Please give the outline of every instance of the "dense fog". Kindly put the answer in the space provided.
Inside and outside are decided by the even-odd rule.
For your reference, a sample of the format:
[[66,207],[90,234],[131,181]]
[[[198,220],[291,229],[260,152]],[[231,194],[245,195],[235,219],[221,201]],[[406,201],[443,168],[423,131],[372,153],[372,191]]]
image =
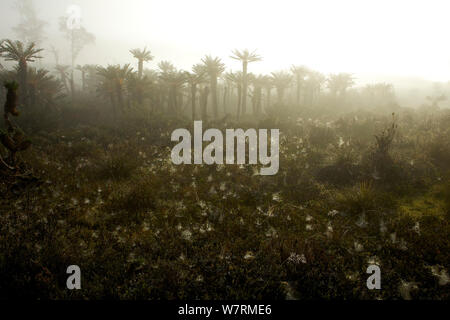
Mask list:
[[183,0],[155,1],[133,0],[2,0],[0,4],[0,102],[5,106],[0,128],[0,298],[62,299],[183,300],[297,300],[320,299],[378,300],[421,299],[446,300],[450,298],[448,268],[450,264],[450,49],[447,1],[324,1]]

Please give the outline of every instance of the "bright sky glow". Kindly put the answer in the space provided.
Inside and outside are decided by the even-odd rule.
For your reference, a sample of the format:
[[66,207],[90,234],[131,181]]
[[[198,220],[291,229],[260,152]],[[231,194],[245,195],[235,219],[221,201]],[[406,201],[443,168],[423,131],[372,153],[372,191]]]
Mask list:
[[[249,71],[266,73],[274,70],[288,68],[293,64],[303,64],[326,73],[333,72],[374,73],[404,76],[418,76],[429,80],[450,81],[450,43],[448,39],[450,2],[443,0],[316,0],[312,1],[288,0],[267,1],[263,0],[107,0],[35,0],[40,15],[50,22],[49,33],[59,37],[57,26],[57,18],[63,15],[70,4],[78,4],[83,12],[83,25],[97,37],[97,47],[88,47],[80,58],[86,63],[115,63],[134,62],[128,52],[128,48],[148,46],[157,59],[150,66],[161,60],[169,60],[179,67],[187,70],[207,53],[223,57],[228,67],[238,69],[240,63],[228,58],[232,49],[257,49],[265,61],[252,64]],[[17,24],[17,16],[12,16],[0,22],[0,38],[11,37],[11,27]],[[12,11],[12,0],[2,0],[0,11]]]

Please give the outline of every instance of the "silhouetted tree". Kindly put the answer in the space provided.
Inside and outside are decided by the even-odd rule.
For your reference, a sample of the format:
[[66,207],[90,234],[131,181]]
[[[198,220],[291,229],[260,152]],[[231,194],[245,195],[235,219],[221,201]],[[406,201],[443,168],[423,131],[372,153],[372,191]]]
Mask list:
[[186,74],[186,78],[190,88],[191,100],[191,105],[192,119],[196,121],[196,104],[197,86],[201,83],[205,82],[205,78],[206,70],[204,66],[205,65],[195,64],[192,69],[192,73],[187,72]]
[[68,82],[69,74],[68,72],[70,68],[70,66],[66,65],[56,65],[55,70],[59,73],[60,77],[60,79],[67,93],[70,93],[69,83]]
[[309,72],[308,85],[311,92],[310,93],[310,104],[313,105],[316,100],[317,100],[321,93],[322,87],[326,80],[325,76],[319,72],[313,70]]
[[125,79],[127,79],[127,78],[132,71],[132,68],[130,68],[130,64],[126,64],[122,67],[119,65],[114,66],[115,74],[116,95],[117,95],[119,107],[123,112],[124,109],[124,102],[123,95]]
[[328,83],[328,87],[330,91],[335,98],[336,98],[338,94],[341,98],[345,98],[346,90],[354,85],[353,75],[346,73],[340,73],[338,74],[331,74],[328,79],[327,81]]
[[236,109],[238,121],[241,115],[242,89],[243,78],[242,73],[243,72],[235,72],[237,73],[229,72],[231,73],[227,73],[226,78],[230,81],[236,86],[237,90],[237,96],[238,100],[237,105],[237,109],[237,111]]
[[134,49],[130,50],[130,52],[133,56],[135,58],[138,60],[138,77],[141,78],[143,73],[143,68],[144,62],[147,62],[153,60],[154,57],[152,56],[150,51],[146,49],[146,47],[142,50],[138,49]]
[[300,107],[301,93],[302,88],[304,85],[305,79],[309,73],[309,69],[304,66],[293,66],[291,67],[291,71],[293,74],[295,79],[296,85],[296,102],[298,107]]
[[217,90],[217,80],[219,76],[223,73],[225,69],[225,65],[221,61],[219,57],[213,58],[211,56],[207,55],[202,61],[206,67],[206,71],[209,77],[211,89],[212,104],[213,108],[214,117],[217,118],[218,116],[218,111]]
[[262,87],[264,86],[265,82],[265,77],[261,75],[256,76],[252,77],[251,81],[253,85],[254,89],[253,90],[253,97],[252,101],[253,107],[253,113],[256,115],[260,115],[262,110]]
[[279,71],[277,72],[272,72],[272,80],[275,87],[277,91],[278,100],[278,104],[281,105],[283,101],[284,95],[286,88],[288,88],[291,83],[292,79],[292,76],[288,73],[284,71]]
[[165,61],[161,61],[158,65],[161,71],[159,77],[162,82],[165,86],[167,90],[167,98],[168,108],[171,113],[178,114],[179,90],[186,81],[186,77],[185,72],[179,71],[169,62]]
[[148,93],[150,92],[152,85],[152,81],[147,76],[139,77],[138,73],[133,72],[128,75],[126,80],[127,86],[127,91],[130,95],[131,101],[141,107],[144,102],[144,98],[148,97]]
[[265,75],[261,80],[263,81],[262,85],[266,93],[266,98],[265,96],[266,104],[266,108],[270,106],[271,98],[271,91],[273,87],[273,78],[267,75]]
[[17,125],[13,125],[9,118],[9,114],[16,117],[20,115],[17,109],[18,96],[17,91],[19,85],[16,81],[11,82],[6,82],[4,85],[7,90],[6,101],[4,107],[4,117],[6,132],[0,131],[0,141],[8,151],[8,156],[5,160],[0,154],[0,164],[5,168],[14,171],[17,169],[16,156],[17,152],[23,151],[30,147],[31,143],[29,140],[25,139],[25,136],[23,132]]
[[117,106],[115,92],[116,70],[114,66],[110,65],[106,67],[97,67],[97,73],[101,79],[97,87],[97,93],[102,96],[109,98],[112,107],[114,118],[117,119]]
[[36,58],[41,58],[38,53],[44,50],[36,48],[35,44],[31,43],[25,46],[21,41],[13,41],[8,39],[3,42],[0,47],[0,53],[6,61],[14,61],[18,62],[19,85],[20,85],[21,91],[23,98],[20,100],[26,105],[28,102],[27,82],[28,69],[28,62],[34,62]]
[[26,43],[34,43],[38,46],[40,46],[45,38],[44,33],[45,26],[47,25],[47,22],[38,18],[34,4],[32,0],[16,0],[15,7],[18,12],[20,17],[20,21],[18,25],[12,28],[16,34],[19,39],[20,40]]
[[54,76],[50,75],[48,70],[42,69],[37,69],[32,67],[28,69],[28,79],[30,100],[30,104],[31,108],[35,108],[37,105],[46,106],[46,107],[54,105],[55,101],[63,96],[62,94],[63,86],[60,80],[56,79]]
[[248,70],[248,64],[252,62],[260,61],[263,59],[258,55],[257,55],[255,51],[250,53],[247,49],[246,49],[242,51],[234,50],[233,52],[233,56],[230,57],[233,59],[238,60],[242,62],[242,81],[242,113],[245,114],[246,112],[247,90],[248,84],[247,72]]
[[98,74],[103,78],[103,82],[99,85],[100,92],[104,94],[106,93],[109,95],[114,108],[115,110],[115,102],[114,95],[117,99],[117,103],[119,108],[122,113],[125,107],[124,102],[123,95],[125,79],[127,78],[132,71],[132,68],[130,68],[130,64],[126,64],[122,67],[119,65],[109,65],[107,68],[101,67],[98,68]]
[[88,66],[86,65],[77,65],[76,69],[81,72],[82,80],[82,90],[85,91],[86,89],[86,74],[88,71]]
[[206,121],[207,119],[207,104],[209,93],[209,87],[207,86],[205,86],[202,91],[200,96],[200,100],[201,114],[202,120]]
[[74,84],[74,72],[75,62],[78,56],[81,51],[86,45],[95,43],[95,36],[87,31],[83,26],[75,27],[68,27],[68,17],[61,17],[59,25],[60,31],[63,32],[70,43],[71,53],[71,68],[70,85],[72,97],[72,101],[73,103],[75,89]]

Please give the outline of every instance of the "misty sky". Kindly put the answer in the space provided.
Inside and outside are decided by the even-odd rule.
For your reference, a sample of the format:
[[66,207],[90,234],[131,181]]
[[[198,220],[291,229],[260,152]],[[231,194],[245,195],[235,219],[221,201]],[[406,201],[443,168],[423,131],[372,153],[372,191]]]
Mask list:
[[[288,68],[293,64],[303,64],[323,72],[345,72],[411,76],[437,81],[450,81],[450,43],[448,39],[450,1],[378,0],[374,1],[354,0],[275,1],[255,0],[157,0],[34,0],[40,17],[48,22],[46,44],[52,43],[61,50],[62,59],[68,63],[68,47],[57,28],[58,17],[64,15],[69,5],[74,4],[81,6],[84,26],[97,37],[96,45],[87,47],[81,54],[79,63],[136,63],[128,52],[130,48],[148,46],[156,60],[146,66],[154,68],[159,60],[169,60],[179,68],[188,69],[206,54],[221,56],[228,66],[235,70],[241,67],[238,62],[229,58],[230,51],[235,48],[257,49],[265,61],[250,65],[250,71],[263,73]],[[1,0],[0,38],[14,38],[11,27],[18,23],[18,15],[13,8],[14,0]]]

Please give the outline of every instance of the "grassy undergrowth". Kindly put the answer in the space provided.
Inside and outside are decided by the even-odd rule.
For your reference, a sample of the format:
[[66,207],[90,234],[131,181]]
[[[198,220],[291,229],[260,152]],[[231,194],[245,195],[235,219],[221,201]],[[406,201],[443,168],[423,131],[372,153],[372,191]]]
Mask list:
[[[424,149],[424,145],[432,146],[433,135],[417,137],[415,129],[420,121],[399,124],[399,135],[385,155],[373,136],[391,125],[388,118],[377,119],[374,132],[365,132],[363,122],[373,120],[348,118],[337,121],[287,120],[281,123],[280,173],[272,177],[257,176],[253,166],[174,166],[170,160],[170,133],[174,128],[187,126],[186,122],[151,121],[144,126],[125,121],[120,130],[108,127],[76,126],[55,132],[34,132],[33,147],[22,158],[42,180],[34,184],[0,184],[0,298],[21,297],[51,299],[261,299],[265,298],[282,299],[450,299],[450,289],[448,276],[450,240],[449,212],[450,186],[449,164],[442,160],[448,150]],[[66,290],[66,267],[73,264],[79,265],[82,271],[82,290]],[[379,264],[382,274],[382,290],[369,291],[366,286],[368,264]],[[441,134],[449,134],[448,127]]]

